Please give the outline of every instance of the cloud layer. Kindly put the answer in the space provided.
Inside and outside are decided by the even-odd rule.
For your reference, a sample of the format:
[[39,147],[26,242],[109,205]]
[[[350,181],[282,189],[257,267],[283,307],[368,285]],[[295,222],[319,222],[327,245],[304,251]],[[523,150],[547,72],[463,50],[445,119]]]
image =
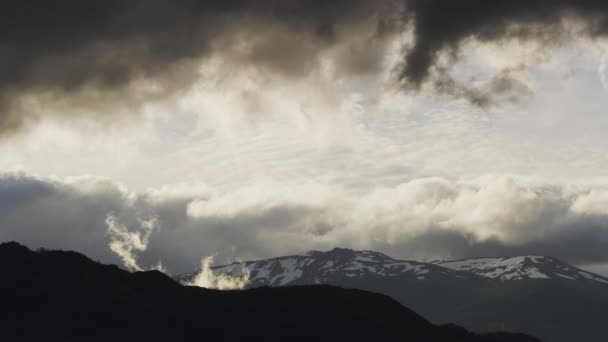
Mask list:
[[[203,1],[179,0],[127,1],[113,0],[90,4],[67,0],[47,4],[26,0],[4,4],[1,24],[0,71],[3,76],[0,84],[0,131],[7,132],[48,115],[94,115],[96,119],[118,119],[125,111],[134,110],[158,97],[174,94],[198,78],[200,62],[219,56],[225,72],[253,65],[265,71],[289,77],[305,74],[318,64],[318,53],[365,30],[371,39],[382,36],[384,28],[388,29],[384,15],[375,16],[383,6],[370,1],[333,1],[329,3],[320,1]],[[344,55],[345,67],[362,70],[374,65],[373,52],[359,50]],[[53,104],[52,111],[44,104]]]
[[489,2],[481,0],[462,0],[454,1],[432,0],[413,0],[407,2],[415,21],[415,45],[407,55],[402,76],[417,84],[425,80],[438,61],[441,53],[456,55],[462,41],[473,39],[485,42],[512,39],[535,41],[544,44],[558,44],[573,38],[570,34],[575,34],[596,37],[608,33],[608,17],[607,13],[608,5],[604,1],[590,0],[579,1],[575,0],[501,0]]
[[[327,249],[339,246],[382,251],[396,257],[421,259],[452,258],[486,255],[547,254],[581,265],[608,264],[608,253],[605,246],[608,241],[608,186],[563,186],[504,176],[488,176],[466,181],[437,178],[415,179],[400,185],[357,194],[321,184],[282,185],[278,184],[260,184],[229,193],[207,190],[187,193],[182,191],[150,191],[137,194],[105,180],[94,178],[62,179],[39,178],[22,174],[4,174],[0,179],[0,241],[18,240],[32,247],[75,249],[105,262],[123,262],[110,249],[115,238],[106,223],[107,214],[112,212],[122,225],[121,236],[143,236],[149,233],[147,248],[137,255],[137,268],[149,268],[161,261],[170,272],[179,273],[195,270],[202,256],[215,254],[218,263],[296,253],[311,249]],[[158,227],[151,233],[148,225],[141,225],[142,218],[156,217]]]
[[[138,1],[109,0],[93,4],[64,0],[43,4],[33,0],[4,3],[0,31],[0,134],[15,132],[31,123],[51,117],[72,121],[83,118],[110,124],[123,121],[134,113],[141,113],[152,103],[164,98],[172,101],[195,82],[206,77],[205,70],[212,69],[226,75],[254,70],[290,83],[326,68],[330,63],[338,75],[392,74],[395,85],[399,83],[409,89],[422,89],[424,84],[431,84],[430,89],[453,96],[468,98],[471,102],[483,106],[491,103],[495,93],[520,96],[531,92],[517,77],[512,77],[513,68],[501,70],[484,85],[473,87],[468,86],[476,79],[458,79],[451,68],[471,40],[482,43],[515,41],[554,46],[581,36],[595,38],[605,36],[608,7],[604,1],[585,0],[481,1],[403,0],[305,1],[301,0],[223,1],[164,0]],[[385,66],[396,44],[398,57]],[[531,60],[521,60],[522,67]],[[255,109],[256,101],[249,101]]]

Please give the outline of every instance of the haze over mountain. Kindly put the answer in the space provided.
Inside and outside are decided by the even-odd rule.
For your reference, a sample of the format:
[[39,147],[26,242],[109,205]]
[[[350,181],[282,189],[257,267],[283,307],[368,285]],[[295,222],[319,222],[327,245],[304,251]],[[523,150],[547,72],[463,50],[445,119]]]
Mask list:
[[[245,288],[256,288],[265,286],[278,287],[317,284],[327,284],[367,290],[391,296],[436,323],[454,322],[477,331],[499,330],[522,331],[539,337],[548,342],[563,342],[575,340],[600,341],[608,338],[608,333],[601,323],[604,319],[601,313],[608,307],[608,278],[579,269],[554,258],[541,256],[528,256],[493,258],[475,258],[453,261],[434,261],[430,263],[398,260],[377,252],[337,248],[326,252],[312,251],[290,256],[211,267],[212,272],[217,276],[226,275],[237,278],[247,273],[248,281]],[[193,273],[175,277],[179,281],[186,282],[192,279]]]

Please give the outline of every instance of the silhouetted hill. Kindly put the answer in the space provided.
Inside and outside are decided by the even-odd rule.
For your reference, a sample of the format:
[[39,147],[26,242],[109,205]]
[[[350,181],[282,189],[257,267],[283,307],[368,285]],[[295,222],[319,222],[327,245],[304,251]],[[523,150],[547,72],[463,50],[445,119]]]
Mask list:
[[509,342],[538,340],[523,335],[503,334],[476,335],[456,326],[436,326],[387,296],[364,291],[327,286],[300,286],[285,288],[261,288],[243,291],[221,291],[183,286],[158,271],[130,273],[115,266],[99,264],[78,253],[58,251],[32,251],[16,243],[0,244],[0,270],[2,277],[0,284],[1,307],[0,314],[0,339],[8,341],[54,341],[119,341],[124,340],[151,341],[207,340],[222,341],[310,341],[314,340],[335,341],[416,341]]

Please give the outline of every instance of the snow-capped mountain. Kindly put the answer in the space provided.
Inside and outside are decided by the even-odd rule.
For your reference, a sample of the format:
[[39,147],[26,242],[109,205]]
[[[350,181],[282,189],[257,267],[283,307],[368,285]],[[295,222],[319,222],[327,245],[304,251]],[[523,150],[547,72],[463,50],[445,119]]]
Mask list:
[[[377,252],[336,248],[326,252],[312,251],[296,255],[211,267],[213,275],[249,276],[247,287],[327,284],[370,291],[388,295],[435,323],[453,322],[478,332],[504,329],[524,332],[538,337],[547,342],[596,341],[608,341],[608,331],[603,330],[605,311],[608,306],[608,278],[585,271],[553,258],[540,256],[523,256],[504,258],[473,258],[464,260],[425,262],[399,260]],[[176,278],[182,282],[191,280],[195,274],[188,274]]]
[[[409,261],[397,260],[381,253],[370,251],[357,251],[341,248],[336,248],[328,252],[312,251],[300,254],[263,260],[238,263],[222,266],[212,267],[213,274],[220,275],[240,276],[249,272],[248,288],[263,286],[281,286],[331,283],[342,278],[377,278],[403,277],[419,281],[431,278],[442,277],[468,278],[477,276],[471,274],[428,263]],[[192,273],[178,277],[181,282],[190,280],[196,273]]]
[[[212,267],[212,272],[217,275],[241,276],[245,273],[249,273],[248,287],[297,285],[331,283],[339,279],[358,278],[370,278],[381,279],[395,277],[407,278],[412,281],[421,281],[437,278],[472,278],[479,277],[507,281],[542,279],[588,281],[608,284],[608,278],[582,270],[554,258],[542,256],[524,256],[495,258],[474,258],[451,261],[434,261],[430,263],[414,261],[397,260],[379,252],[369,251],[358,251],[342,248],[336,248],[328,252],[312,251],[295,255]],[[176,277],[183,282],[190,280],[196,273]]]
[[483,277],[502,280],[547,279],[562,279],[582,281],[595,281],[608,284],[608,278],[603,277],[580,269],[560,261],[554,258],[543,256],[519,256],[517,257],[489,258],[474,258],[452,261],[435,261],[434,264],[454,270],[470,272]]

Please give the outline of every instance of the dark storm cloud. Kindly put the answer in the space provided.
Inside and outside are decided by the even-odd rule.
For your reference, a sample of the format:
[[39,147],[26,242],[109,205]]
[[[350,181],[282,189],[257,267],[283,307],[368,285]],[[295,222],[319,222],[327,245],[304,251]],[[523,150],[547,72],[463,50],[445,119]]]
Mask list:
[[[11,4],[3,3],[2,19],[0,23],[2,47],[2,87],[9,87],[57,87],[68,90],[76,89],[91,81],[106,87],[120,86],[139,74],[161,74],[179,62],[211,53],[214,41],[223,35],[246,30],[254,31],[268,29],[261,22],[278,25],[276,29],[287,28],[296,33],[304,31],[316,40],[330,42],[335,34],[334,25],[345,20],[338,8],[347,8],[348,1],[321,2],[317,1],[203,1],[177,0],[126,1],[118,0],[87,2],[67,0],[48,2],[25,0]],[[251,53],[253,58],[282,68],[281,64],[286,63],[288,70],[300,61],[291,61],[306,58],[279,46],[269,44]],[[352,13],[352,20],[356,20],[358,14]],[[353,7],[362,10],[356,3]]]
[[[399,69],[400,78],[408,89],[419,89],[424,82],[435,82],[441,92],[467,98],[474,104],[485,105],[492,102],[493,93],[508,93],[513,90],[508,82],[491,83],[488,90],[465,87],[446,79],[446,69],[436,65],[438,56],[445,52],[455,58],[462,41],[476,39],[482,42],[513,38],[551,43],[566,37],[562,18],[577,18],[586,24],[584,33],[592,37],[603,35],[608,28],[608,2],[587,0],[345,0],[328,1],[314,0],[206,0],[157,0],[57,1],[22,0],[2,2],[0,14],[0,133],[6,134],[49,114],[48,101],[56,105],[55,112],[69,119],[76,113],[102,118],[116,112],[116,106],[135,110],[142,104],[180,91],[197,77],[196,66],[202,59],[216,55],[229,63],[226,73],[251,65],[288,77],[305,75],[318,64],[318,53],[346,42],[353,37],[369,36],[335,55],[340,72],[361,73],[377,71],[387,47],[382,40],[394,34],[414,28],[414,43],[404,53],[403,63]],[[154,88],[142,91],[141,80],[152,81]]]
[[378,26],[378,35],[382,34],[380,28],[387,27],[383,15],[375,16],[386,1],[377,2],[361,0],[316,1],[274,0],[251,1],[239,0],[183,0],[85,1],[65,0],[53,1],[22,0],[3,2],[0,11],[0,130],[6,132],[37,118],[23,108],[24,95],[32,94],[53,99],[81,96],[84,103],[102,99],[90,105],[102,105],[105,101],[103,95],[117,95],[111,100],[133,106],[157,96],[128,93],[125,97],[140,97],[128,100],[119,97],[132,86],[134,80],[143,79],[160,80],[161,93],[171,93],[183,86],[195,75],[194,66],[188,64],[220,52],[223,57],[258,65],[283,74],[306,73],[319,50],[334,43],[344,27],[375,18],[372,23]]
[[410,13],[415,17],[415,46],[406,54],[401,76],[409,83],[417,87],[428,79],[440,53],[445,52],[455,57],[462,42],[468,39],[475,39],[483,42],[510,39],[532,40],[548,44],[561,42],[568,37],[563,20],[568,18],[580,20],[585,25],[583,33],[592,37],[604,35],[608,32],[608,3],[600,0],[497,0],[493,1],[475,0],[408,0]]

